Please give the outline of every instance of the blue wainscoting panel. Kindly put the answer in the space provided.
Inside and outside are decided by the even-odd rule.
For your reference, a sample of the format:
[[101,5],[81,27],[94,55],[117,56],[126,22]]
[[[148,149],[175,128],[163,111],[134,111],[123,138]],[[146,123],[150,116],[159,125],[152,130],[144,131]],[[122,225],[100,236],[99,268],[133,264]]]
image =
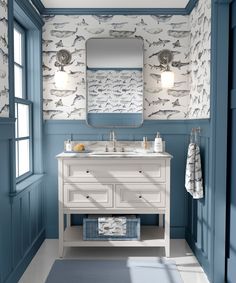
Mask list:
[[[12,257],[11,250],[12,252],[11,233],[12,235],[11,228],[12,230],[11,223],[11,208],[9,196],[10,181],[9,174],[10,163],[9,156],[9,140],[4,138],[4,140],[0,138],[0,197],[0,281],[1,283],[5,282],[11,272],[12,266]],[[1,131],[1,125],[0,123],[0,133]]]
[[200,200],[195,200],[188,194],[187,198],[188,208],[187,206],[188,215],[186,231],[186,238],[190,246],[195,253],[198,258],[200,262],[204,267],[205,272],[209,275],[210,271],[211,253],[211,239],[213,231],[211,210],[212,206],[211,200],[212,198],[212,189],[209,185],[209,136],[201,135],[201,142],[200,146],[201,150],[201,159],[203,176],[204,184],[204,198]]
[[45,237],[45,227],[43,201],[44,193],[43,178],[37,178],[37,181],[33,183],[23,190],[17,193],[12,194],[12,186],[14,177],[11,170],[13,159],[11,152],[12,140],[14,136],[14,122],[10,119],[1,119],[0,122],[0,283],[15,283],[17,282],[34,255],[41,244]]
[[11,247],[8,252],[12,254],[12,259],[11,272],[8,277],[6,281],[2,281],[5,283],[13,283],[17,282],[34,255],[41,244],[45,238],[45,229],[44,212],[43,214],[44,207],[44,203],[43,199],[44,195],[44,190],[43,177],[37,181],[21,192],[15,195],[10,197],[11,203],[11,213],[12,217],[11,222],[11,234],[9,240],[11,244]]
[[[142,136],[147,136],[149,141],[153,141],[158,130],[166,141],[166,150],[173,155],[171,175],[171,234],[172,238],[185,238],[188,216],[188,209],[187,194],[184,187],[185,165],[190,132],[192,127],[200,126],[202,130],[202,136],[209,140],[209,128],[210,124],[208,120],[203,120],[199,121],[144,121],[143,127],[130,129],[116,129],[116,135],[118,140],[142,140]],[[63,150],[63,142],[67,139],[72,137],[75,140],[105,140],[109,139],[109,129],[100,128],[100,129],[89,127],[84,120],[76,121],[69,120],[67,121],[52,121],[45,121],[44,126],[44,166],[46,173],[45,203],[46,207],[46,238],[58,238],[58,206],[57,199],[58,195],[57,180],[57,161],[55,156]],[[156,224],[157,218],[146,216],[142,218],[144,224]],[[201,146],[204,154],[208,155],[208,148],[204,145],[208,145],[203,142]],[[77,224],[82,223],[80,218],[72,218],[72,222]],[[198,234],[195,240],[198,240]]]

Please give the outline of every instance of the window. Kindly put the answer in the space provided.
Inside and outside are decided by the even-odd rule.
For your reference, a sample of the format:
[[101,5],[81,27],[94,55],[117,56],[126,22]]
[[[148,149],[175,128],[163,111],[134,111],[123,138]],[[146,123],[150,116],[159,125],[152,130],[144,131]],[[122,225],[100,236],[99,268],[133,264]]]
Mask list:
[[16,157],[16,174],[17,182],[29,176],[32,172],[32,131],[31,127],[32,123],[32,102],[28,100],[27,91],[26,73],[27,69],[26,56],[26,31],[17,23],[14,24],[14,78],[15,110],[15,116],[16,120],[15,129],[15,135]]

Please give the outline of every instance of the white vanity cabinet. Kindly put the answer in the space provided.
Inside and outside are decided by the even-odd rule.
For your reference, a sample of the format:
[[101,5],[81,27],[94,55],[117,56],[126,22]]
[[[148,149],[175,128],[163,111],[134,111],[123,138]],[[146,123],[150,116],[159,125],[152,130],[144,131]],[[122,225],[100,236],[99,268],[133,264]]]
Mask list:
[[[97,157],[87,154],[74,154],[62,153],[57,156],[58,160],[58,184],[59,190],[58,194],[59,202],[59,254],[62,258],[64,247],[81,246],[86,247],[106,247],[111,246],[116,247],[120,246],[124,247],[165,247],[167,257],[170,253],[170,165],[171,155],[166,153],[160,154],[149,154],[121,157]],[[141,226],[141,239],[137,241],[83,241],[82,227],[75,226],[71,226],[70,219],[71,214],[159,214],[159,226]],[[67,215],[66,222],[64,216]]]

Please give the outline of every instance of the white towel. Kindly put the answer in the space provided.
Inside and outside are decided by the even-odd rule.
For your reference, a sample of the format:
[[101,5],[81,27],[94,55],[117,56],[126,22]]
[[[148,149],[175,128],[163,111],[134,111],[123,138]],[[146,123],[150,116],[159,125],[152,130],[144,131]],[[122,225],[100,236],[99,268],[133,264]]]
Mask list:
[[200,150],[199,146],[195,143],[190,143],[188,149],[188,153],[186,166],[185,183],[186,190],[192,195],[194,199],[198,199],[203,198],[203,185],[202,172],[201,165]]

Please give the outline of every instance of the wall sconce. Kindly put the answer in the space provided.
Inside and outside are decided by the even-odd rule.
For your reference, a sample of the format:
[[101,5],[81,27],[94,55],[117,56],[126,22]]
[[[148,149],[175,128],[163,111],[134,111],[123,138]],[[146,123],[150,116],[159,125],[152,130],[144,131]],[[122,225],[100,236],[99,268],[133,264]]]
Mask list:
[[68,51],[64,49],[62,49],[57,52],[56,57],[57,61],[55,62],[55,66],[58,67],[59,67],[59,69],[55,74],[55,82],[56,88],[61,89],[65,89],[68,79],[68,73],[64,70],[64,66],[69,65],[71,60],[71,53]]
[[165,70],[161,73],[161,80],[162,88],[172,88],[174,85],[174,74],[170,69],[169,64],[173,59],[173,55],[170,50],[164,49],[166,50],[162,50],[159,54],[158,57],[160,64],[165,66]]

